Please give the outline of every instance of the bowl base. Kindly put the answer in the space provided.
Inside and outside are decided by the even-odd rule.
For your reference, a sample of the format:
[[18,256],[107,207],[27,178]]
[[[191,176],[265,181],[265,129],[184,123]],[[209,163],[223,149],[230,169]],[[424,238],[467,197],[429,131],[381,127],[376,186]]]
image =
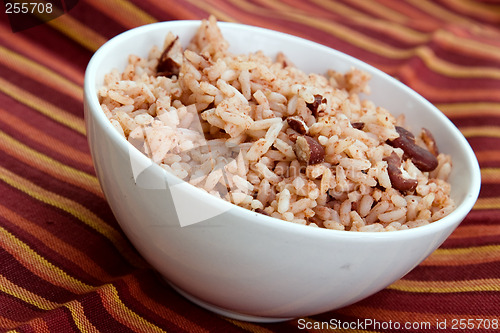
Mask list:
[[165,279],[170,286],[177,292],[184,297],[190,301],[203,308],[215,313],[229,318],[238,320],[242,321],[260,323],[274,323],[281,322],[293,319],[294,318],[285,318],[265,317],[249,315],[229,310],[224,309],[215,305],[205,302],[181,289],[166,279]]

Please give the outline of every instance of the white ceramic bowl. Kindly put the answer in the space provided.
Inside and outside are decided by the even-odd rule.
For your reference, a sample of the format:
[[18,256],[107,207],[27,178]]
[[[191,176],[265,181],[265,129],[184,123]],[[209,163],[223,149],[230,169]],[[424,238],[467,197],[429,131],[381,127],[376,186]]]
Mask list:
[[[179,36],[184,46],[199,27],[200,21],[172,21],[149,25],[130,30],[110,40],[97,51],[89,63],[85,77],[85,113],[88,139],[97,174],[106,197],[121,227],[138,250],[179,292],[199,305],[221,314],[243,320],[269,322],[317,314],[352,304],[380,290],[402,277],[441,245],[471,209],[477,198],[480,186],[480,172],[475,155],[457,128],[435,107],[409,88],[389,76],[354,58],[316,43],[265,29],[230,23],[218,23],[225,37],[230,42],[232,51],[242,53],[260,50],[271,56],[282,50],[299,68],[308,72],[324,73],[329,67],[343,72],[354,66],[372,74],[370,99],[393,112],[403,112],[413,128],[427,127],[434,134],[440,150],[452,155],[454,166],[451,176],[452,196],[457,205],[457,210],[436,223],[410,230],[380,233],[363,233],[327,230],[297,225],[252,212],[215,198],[190,185],[180,182],[134,148],[114,130],[100,108],[96,92],[103,82],[103,76],[113,68],[124,69],[129,54],[145,56],[154,44],[161,46],[168,30]],[[187,219],[190,225],[180,226]]]

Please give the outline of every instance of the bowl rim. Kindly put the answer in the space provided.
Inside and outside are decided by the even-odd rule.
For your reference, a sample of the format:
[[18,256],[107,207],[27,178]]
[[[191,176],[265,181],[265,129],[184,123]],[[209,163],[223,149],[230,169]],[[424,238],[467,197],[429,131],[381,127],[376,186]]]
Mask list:
[[[226,211],[246,215],[254,223],[261,224],[270,229],[279,229],[281,233],[285,231],[322,238],[349,237],[367,239],[385,239],[394,237],[407,238],[431,234],[450,227],[455,228],[471,210],[479,195],[481,184],[480,168],[476,157],[468,142],[455,125],[440,110],[411,88],[384,72],[352,56],[319,43],[307,39],[282,32],[245,24],[229,22],[217,22],[218,26],[223,30],[233,28],[245,30],[251,30],[275,38],[281,38],[293,42],[298,42],[328,51],[340,58],[354,63],[356,67],[376,74],[414,95],[419,103],[423,103],[433,110],[434,116],[442,118],[441,120],[448,124],[466,155],[471,175],[471,186],[462,202],[448,215],[441,219],[420,227],[394,232],[374,232],[368,231],[354,232],[311,227],[293,223],[276,218],[257,213],[216,197],[187,182],[189,190],[216,205],[225,205]],[[150,158],[135,149],[129,150],[130,143],[115,130],[101,109],[96,92],[97,69],[104,56],[113,50],[113,48],[121,42],[156,29],[164,29],[166,34],[170,29],[181,28],[195,28],[201,24],[202,20],[176,20],[152,23],[127,30],[117,35],[106,42],[94,53],[87,66],[84,78],[84,87],[85,117],[91,116],[102,127],[113,142],[124,151],[132,153],[131,157],[140,159],[142,163],[151,162]],[[153,162],[153,167],[161,170],[166,178],[178,183],[179,179]]]

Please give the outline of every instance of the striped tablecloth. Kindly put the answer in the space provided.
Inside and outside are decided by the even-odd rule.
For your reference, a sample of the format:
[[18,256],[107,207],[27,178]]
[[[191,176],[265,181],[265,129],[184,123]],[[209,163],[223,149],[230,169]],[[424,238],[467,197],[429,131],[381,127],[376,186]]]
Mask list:
[[[494,0],[281,0],[277,1],[259,0],[82,0],[63,1],[66,14],[43,24],[13,33],[3,7],[0,34],[0,330],[19,332],[153,332],[167,331],[214,332],[250,331],[256,332],[325,331],[327,322],[359,332],[411,332],[498,331],[500,325],[500,3]],[[224,318],[197,307],[173,291],[136,252],[120,230],[104,198],[95,175],[87,144],[83,118],[82,87],[85,68],[94,51],[108,39],[130,28],[158,21],[207,18],[211,13],[221,21],[233,21],[277,30],[314,40],[359,58],[396,77],[431,101],[457,125],[473,147],[481,166],[483,184],[478,202],[462,224],[441,247],[410,273],[384,290],[354,305],[319,315],[276,324],[252,324]],[[409,324],[416,329],[402,329]]]

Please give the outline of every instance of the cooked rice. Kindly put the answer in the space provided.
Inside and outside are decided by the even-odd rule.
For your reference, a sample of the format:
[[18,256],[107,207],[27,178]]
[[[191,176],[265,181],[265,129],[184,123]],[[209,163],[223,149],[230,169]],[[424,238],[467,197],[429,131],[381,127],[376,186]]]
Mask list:
[[[213,16],[203,22],[187,48],[183,49],[174,35],[169,32],[162,50],[154,45],[146,59],[131,55],[127,66],[122,73],[115,70],[105,76],[105,85],[98,91],[102,108],[115,129],[137,148],[174,175],[212,194],[251,210],[290,222],[329,229],[356,231],[388,231],[408,229],[431,223],[449,214],[454,208],[447,179],[452,167],[450,156],[441,153],[437,156],[438,166],[431,172],[421,172],[401,150],[387,143],[399,137],[395,126],[405,126],[403,116],[396,118],[385,109],[361,98],[361,93],[369,93],[369,75],[355,68],[343,74],[330,69],[325,75],[307,74],[296,68],[284,54],[280,54],[273,60],[260,51],[241,55],[231,54]],[[410,191],[400,191],[392,186],[386,159],[394,152],[402,159],[401,172],[406,178],[416,179],[418,185]],[[305,133],[319,144],[325,155],[319,162],[311,163],[300,159],[296,140]],[[417,134],[416,143],[425,148],[425,142]],[[291,117],[301,120],[293,126]]]

